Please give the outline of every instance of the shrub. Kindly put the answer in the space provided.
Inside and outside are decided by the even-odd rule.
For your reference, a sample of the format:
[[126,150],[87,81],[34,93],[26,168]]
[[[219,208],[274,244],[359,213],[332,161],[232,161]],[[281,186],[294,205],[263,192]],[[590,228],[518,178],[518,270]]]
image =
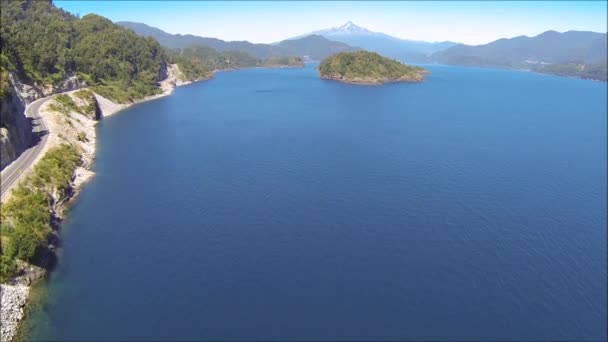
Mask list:
[[96,119],[97,111],[97,101],[93,93],[86,89],[82,89],[73,93],[74,96],[81,100],[85,101],[87,105],[80,106],[78,111],[84,114],[88,117],[92,119]]
[[15,230],[17,225],[26,225],[43,231],[49,225],[50,219],[48,207],[49,205],[49,198],[47,194],[40,190],[32,188],[23,184],[21,184],[13,190],[10,200],[3,204],[1,209],[2,215],[2,219],[4,224],[3,228],[8,225],[11,227],[8,231],[10,235]]
[[34,228],[26,225],[15,227],[10,235],[7,243],[6,244],[4,253],[9,258],[14,259],[18,259],[26,261],[33,261],[39,248],[44,247],[48,231],[38,231]]
[[12,259],[5,255],[0,255],[0,283],[6,283],[12,278],[17,275],[18,269],[16,262]]
[[58,94],[60,95],[56,95],[53,99],[59,104],[59,108],[61,108],[60,112],[64,113],[65,114],[69,114],[69,112],[74,111],[78,112],[79,110],[78,106],[77,106],[69,95],[63,94]]
[[92,98],[94,98],[94,94],[90,91],[85,89],[81,89],[79,90],[74,92],[73,95],[82,100],[88,100]]
[[89,141],[88,140],[85,132],[81,131],[80,133],[79,131],[77,138],[80,141],[85,142]]

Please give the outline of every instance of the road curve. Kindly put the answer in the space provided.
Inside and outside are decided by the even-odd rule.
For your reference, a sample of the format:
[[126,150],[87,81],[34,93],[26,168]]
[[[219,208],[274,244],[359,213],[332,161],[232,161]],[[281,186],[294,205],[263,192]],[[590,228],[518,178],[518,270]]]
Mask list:
[[39,134],[39,140],[35,145],[30,147],[20,154],[18,158],[4,168],[0,174],[0,196],[3,197],[17,182],[25,172],[25,171],[31,167],[38,156],[42,151],[47,141],[48,135],[48,130],[43,118],[40,115],[39,110],[45,102],[52,98],[52,95],[35,101],[27,106],[25,112],[26,117],[31,119],[32,129],[34,135]]

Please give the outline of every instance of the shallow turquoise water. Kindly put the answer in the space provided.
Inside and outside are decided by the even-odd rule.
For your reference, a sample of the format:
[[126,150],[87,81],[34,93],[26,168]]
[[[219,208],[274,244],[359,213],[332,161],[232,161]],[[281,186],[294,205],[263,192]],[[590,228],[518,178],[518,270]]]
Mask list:
[[42,340],[240,340],[265,339],[298,340],[409,339],[556,340],[606,339],[606,190],[606,83],[500,70],[431,66],[427,82],[420,84],[393,84],[380,87],[356,86],[318,80],[310,64],[306,69],[248,70],[218,74],[214,80],[180,87],[171,96],[135,106],[98,124],[97,176],[86,186],[64,225],[64,243],[59,266],[50,279],[42,311],[34,314],[31,338]]

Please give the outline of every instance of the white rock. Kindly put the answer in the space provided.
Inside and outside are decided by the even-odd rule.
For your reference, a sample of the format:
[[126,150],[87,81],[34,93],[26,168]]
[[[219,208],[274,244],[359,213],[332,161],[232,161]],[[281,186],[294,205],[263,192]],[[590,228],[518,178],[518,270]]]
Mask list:
[[24,308],[29,292],[29,287],[22,285],[10,285],[0,284],[0,342],[10,342],[16,332],[19,321],[22,319],[24,312]]

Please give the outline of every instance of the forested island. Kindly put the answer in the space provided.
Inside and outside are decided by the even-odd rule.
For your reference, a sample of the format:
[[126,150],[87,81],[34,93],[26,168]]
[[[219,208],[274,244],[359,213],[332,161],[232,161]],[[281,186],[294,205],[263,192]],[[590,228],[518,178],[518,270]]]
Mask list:
[[318,65],[319,76],[324,79],[328,79],[357,84],[381,84],[393,82],[419,82],[424,79],[424,75],[427,71],[423,67],[406,65],[395,60],[384,57],[377,53],[366,51],[357,51],[353,52],[342,52],[327,58]]

